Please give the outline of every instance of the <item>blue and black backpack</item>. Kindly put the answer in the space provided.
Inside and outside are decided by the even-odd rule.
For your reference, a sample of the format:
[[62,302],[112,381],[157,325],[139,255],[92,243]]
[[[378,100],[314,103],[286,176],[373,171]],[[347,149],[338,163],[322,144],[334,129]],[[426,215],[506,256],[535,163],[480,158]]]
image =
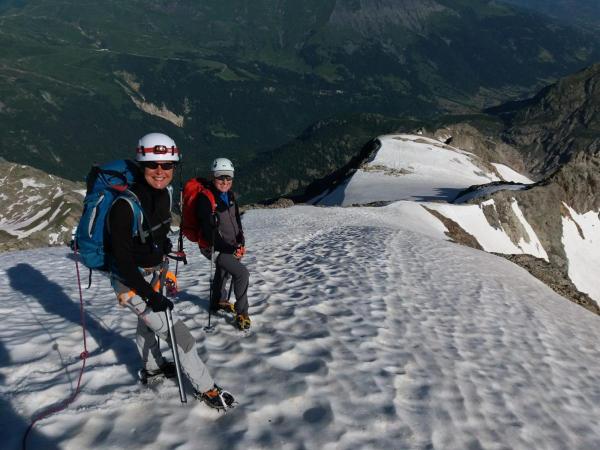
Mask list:
[[139,235],[143,242],[145,234],[142,227],[144,213],[137,196],[128,189],[134,184],[139,173],[139,169],[133,161],[127,160],[117,160],[101,165],[93,165],[87,177],[87,189],[81,218],[75,234],[74,247],[78,251],[84,265],[90,269],[109,270],[110,263],[106,250],[106,243],[109,233],[107,226],[107,216],[113,204],[117,198],[122,198],[130,203],[134,217],[132,228],[133,236]]

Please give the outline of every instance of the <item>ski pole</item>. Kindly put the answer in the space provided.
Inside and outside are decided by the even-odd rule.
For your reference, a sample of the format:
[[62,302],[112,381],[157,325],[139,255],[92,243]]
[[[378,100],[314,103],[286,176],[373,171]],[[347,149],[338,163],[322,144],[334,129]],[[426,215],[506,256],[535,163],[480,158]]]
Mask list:
[[211,241],[210,264],[209,281],[210,285],[209,290],[209,312],[208,325],[203,329],[207,332],[212,332],[211,321],[211,311],[213,291],[213,283],[214,279],[213,270],[213,265],[217,263],[215,263],[215,249],[214,245],[217,223],[217,216],[213,210],[212,222],[213,220],[213,226],[211,236]]
[[212,331],[211,322],[212,303],[213,289],[213,285],[214,277],[213,273],[214,251],[214,244],[211,248],[210,268],[209,277],[209,281],[210,285],[209,290],[209,313],[208,324],[206,328],[205,326],[205,331],[208,332]]
[[181,403],[187,403],[187,399],[186,394],[183,388],[183,382],[181,373],[181,369],[178,349],[175,332],[174,331],[172,315],[171,311],[168,307],[165,313],[167,321],[168,329],[172,350],[175,364],[178,383],[179,392]]
[[[181,403],[187,403],[187,399],[186,394],[183,388],[183,382],[182,378],[178,347],[176,337],[174,330],[173,320],[171,311],[168,307],[165,312],[167,322],[169,338],[176,370],[179,392]],[[168,258],[165,258],[161,272],[159,282],[160,292],[163,293],[166,275],[169,263]]]
[[228,293],[227,299],[228,303],[231,297],[233,285],[234,279],[233,281],[233,276],[231,276],[231,280]]

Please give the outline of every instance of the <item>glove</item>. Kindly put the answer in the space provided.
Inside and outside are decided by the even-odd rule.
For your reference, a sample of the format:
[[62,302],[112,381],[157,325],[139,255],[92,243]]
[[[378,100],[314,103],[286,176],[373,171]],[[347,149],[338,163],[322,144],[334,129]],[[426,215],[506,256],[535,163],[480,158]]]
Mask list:
[[240,245],[239,245],[233,255],[236,259],[241,259],[245,254],[246,250],[244,246]]
[[163,295],[159,293],[155,293],[150,297],[149,297],[147,301],[147,305],[151,308],[153,312],[159,312],[166,311],[168,307],[168,309],[172,310],[174,306],[173,302]]
[[169,270],[166,274],[165,279],[165,287],[167,294],[171,297],[176,297],[178,293],[177,280],[176,276],[171,272]]

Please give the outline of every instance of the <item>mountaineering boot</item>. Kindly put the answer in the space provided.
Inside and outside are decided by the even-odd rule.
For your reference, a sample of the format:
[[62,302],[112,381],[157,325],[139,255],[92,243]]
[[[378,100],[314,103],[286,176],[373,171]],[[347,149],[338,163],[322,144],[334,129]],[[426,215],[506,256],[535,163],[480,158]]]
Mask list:
[[212,307],[212,312],[225,311],[223,312],[230,313],[235,313],[234,305],[228,301],[226,300],[222,300],[218,302],[216,306]]
[[165,362],[160,366],[158,370],[160,374],[161,374],[166,378],[172,378],[176,376],[176,367],[174,362],[169,361],[165,360]]
[[234,398],[230,392],[224,390],[215,384],[214,384],[213,388],[201,393],[197,391],[194,391],[194,396],[205,403],[210,407],[219,410],[226,410],[231,407],[235,402]]
[[145,385],[150,381],[153,381],[163,377],[166,378],[171,378],[175,377],[176,373],[176,368],[174,363],[170,361],[165,361],[158,369],[152,370],[148,370],[144,368],[138,371],[138,377],[141,383]]
[[251,325],[251,321],[248,315],[246,314],[238,314],[236,317],[236,323],[239,329],[241,330],[245,330],[249,329]]

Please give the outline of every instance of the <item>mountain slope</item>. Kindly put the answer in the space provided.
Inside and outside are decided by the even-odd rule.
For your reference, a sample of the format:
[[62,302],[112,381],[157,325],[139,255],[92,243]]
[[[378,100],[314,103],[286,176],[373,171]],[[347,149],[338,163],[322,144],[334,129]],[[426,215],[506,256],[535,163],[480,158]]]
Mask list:
[[85,192],[85,185],[62,179],[27,166],[19,165],[0,160],[0,185],[2,189],[0,196],[0,251],[20,249],[51,245],[63,245],[71,240],[72,228],[76,226],[82,210],[82,203]]
[[583,152],[553,175],[538,184],[505,165],[419,135],[391,135],[378,137],[379,144],[368,159],[342,183],[337,184],[314,198],[312,202],[319,205],[379,205],[400,201],[409,201],[433,214],[444,226],[449,237],[457,242],[489,252],[511,255],[528,255],[545,261],[548,265],[535,270],[536,275],[567,297],[597,313],[600,311],[594,300],[600,300],[600,293],[595,282],[597,276],[595,268],[600,261],[600,254],[596,244],[600,227],[600,198],[595,189],[600,183],[600,154],[590,155]]
[[80,181],[92,162],[113,159],[129,153],[139,137],[150,130],[161,131],[173,136],[185,153],[190,176],[195,167],[205,167],[212,157],[227,155],[243,161],[260,152],[285,146],[311,125],[344,113],[366,113],[423,118],[444,111],[470,111],[518,96],[600,58],[600,45],[597,35],[569,28],[489,1],[430,0],[426,2],[391,0],[372,2],[337,0],[303,2],[266,0],[249,3],[234,0],[198,2],[187,1],[165,2],[151,0],[86,2],[38,0],[6,2],[0,16],[0,80],[0,141],[3,157]]
[[522,102],[511,103],[487,110],[489,113],[498,117],[504,121],[505,127],[501,135],[502,140],[520,149],[528,169],[539,175],[548,175],[557,169],[579,151],[593,153],[600,149],[600,64],[596,64],[571,76],[563,78],[556,83],[544,89],[533,98]]
[[600,4],[594,0],[501,0],[504,2],[538,11],[565,22],[570,23],[582,24],[596,29],[600,29]]

